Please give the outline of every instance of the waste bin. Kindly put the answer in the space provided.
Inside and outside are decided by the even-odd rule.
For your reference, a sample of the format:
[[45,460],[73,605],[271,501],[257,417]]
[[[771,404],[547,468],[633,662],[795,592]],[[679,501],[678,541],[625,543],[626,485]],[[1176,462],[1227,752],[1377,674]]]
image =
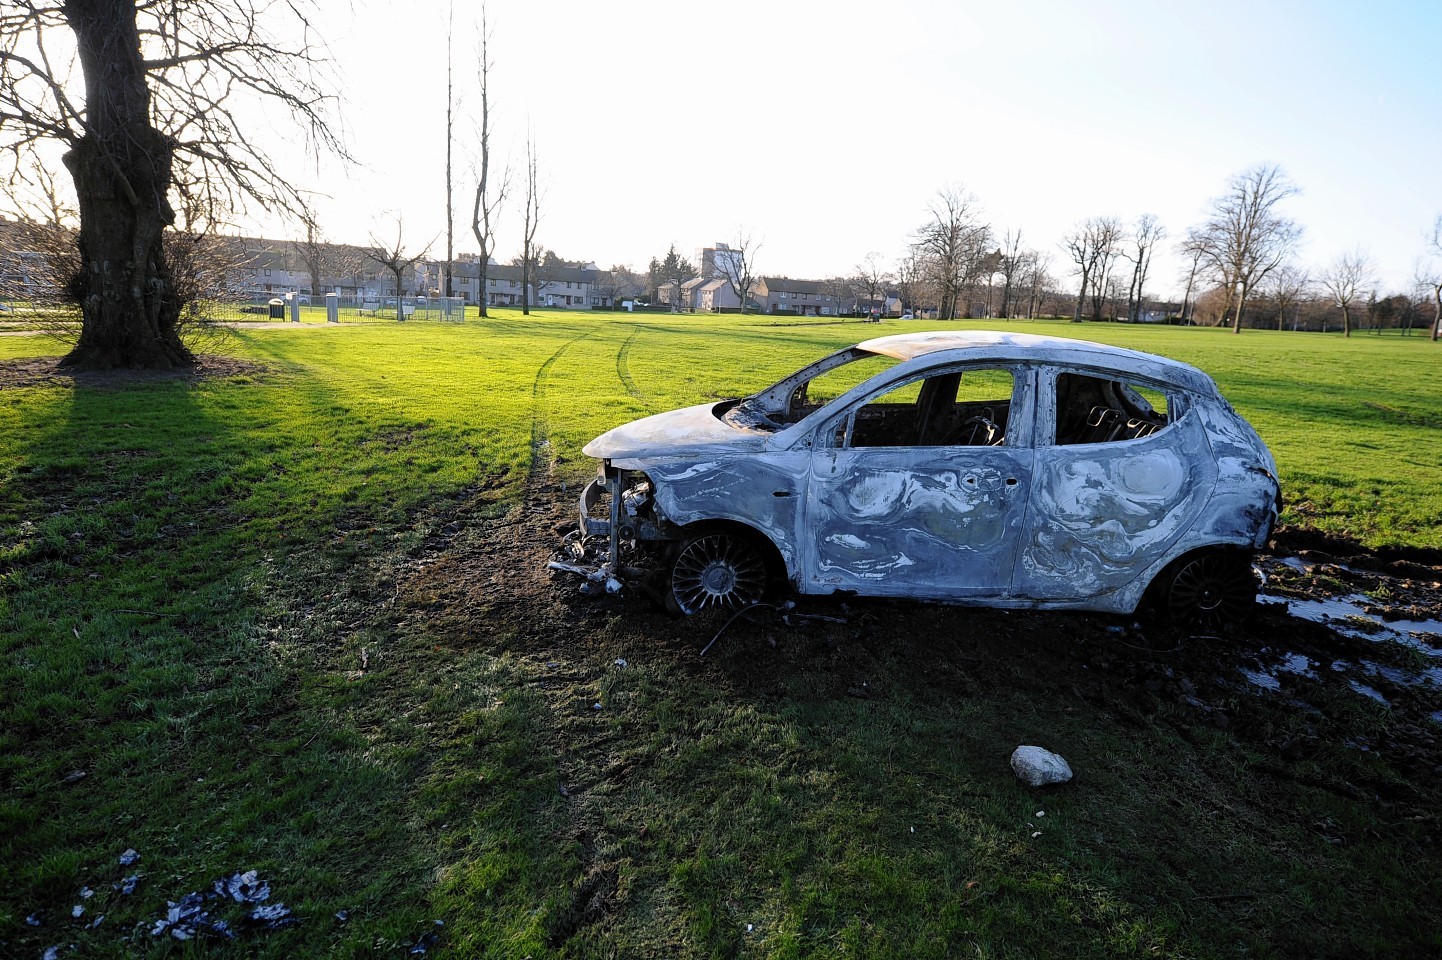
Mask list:
[[272,320],[285,320],[285,315],[284,309],[285,305],[283,300],[279,298],[273,298],[269,300],[269,318]]

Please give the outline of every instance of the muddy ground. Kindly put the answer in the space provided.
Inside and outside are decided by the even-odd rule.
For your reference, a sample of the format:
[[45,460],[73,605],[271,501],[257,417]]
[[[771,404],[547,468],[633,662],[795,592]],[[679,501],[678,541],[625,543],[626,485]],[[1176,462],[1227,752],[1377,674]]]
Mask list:
[[780,690],[787,671],[810,668],[829,679],[837,696],[887,697],[886,683],[934,684],[960,696],[1004,683],[1039,696],[1077,697],[1127,720],[1152,715],[1165,706],[1177,706],[1198,725],[1226,730],[1276,757],[1278,765],[1341,750],[1369,753],[1391,771],[1372,782],[1329,782],[1329,789],[1430,821],[1436,798],[1407,785],[1442,777],[1442,556],[1412,550],[1404,556],[1381,556],[1345,544],[1283,529],[1257,567],[1267,581],[1254,617],[1245,627],[1223,635],[1189,635],[1143,617],[978,609],[923,603],[792,597],[794,608],[676,618],[635,587],[616,596],[583,594],[579,577],[546,569],[575,520],[576,489],[535,483],[524,504],[501,521],[469,521],[463,510],[426,545],[400,590],[401,603],[438,631],[481,638],[505,629],[508,647],[545,657],[557,649],[598,659],[637,653],[709,665],[720,663],[734,685],[763,695]]

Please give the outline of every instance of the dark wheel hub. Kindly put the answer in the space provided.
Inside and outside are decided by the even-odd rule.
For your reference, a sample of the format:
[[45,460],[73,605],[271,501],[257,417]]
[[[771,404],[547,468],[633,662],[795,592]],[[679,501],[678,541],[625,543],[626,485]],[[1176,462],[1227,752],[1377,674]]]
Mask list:
[[752,543],[740,537],[728,534],[710,534],[687,541],[680,547],[671,574],[672,598],[677,609],[688,614],[714,608],[749,605],[761,599],[766,587],[766,568],[760,553]]
[[1222,629],[1239,624],[1245,620],[1255,604],[1256,584],[1249,558],[1240,554],[1218,553],[1193,557],[1175,570],[1167,591],[1167,611],[1173,622],[1180,626],[1207,629]]

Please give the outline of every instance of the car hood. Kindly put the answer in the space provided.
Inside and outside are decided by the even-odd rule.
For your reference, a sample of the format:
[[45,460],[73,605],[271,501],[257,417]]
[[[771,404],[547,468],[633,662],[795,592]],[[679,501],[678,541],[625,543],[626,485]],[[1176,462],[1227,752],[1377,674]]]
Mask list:
[[718,403],[708,403],[651,416],[619,426],[595,438],[582,449],[585,454],[598,459],[619,460],[643,458],[669,457],[724,450],[739,452],[759,448],[771,434],[764,431],[737,426],[717,416]]

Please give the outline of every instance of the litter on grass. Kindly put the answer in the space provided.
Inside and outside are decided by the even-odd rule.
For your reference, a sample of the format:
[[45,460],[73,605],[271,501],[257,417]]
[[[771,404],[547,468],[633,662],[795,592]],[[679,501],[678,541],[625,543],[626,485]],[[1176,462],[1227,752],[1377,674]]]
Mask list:
[[[168,934],[176,940],[185,941],[201,936],[219,939],[233,940],[241,933],[281,929],[301,922],[284,903],[266,904],[271,892],[269,884],[260,878],[257,871],[251,870],[216,879],[206,893],[192,892],[175,902],[168,901],[167,914],[152,925],[150,934],[157,936]],[[216,914],[233,902],[253,908],[237,916],[233,914],[228,918]]]
[[444,921],[437,919],[434,923],[433,929],[422,935],[415,945],[409,951],[410,955],[422,955],[427,953],[431,947],[435,946],[439,939],[440,930],[444,925]]

